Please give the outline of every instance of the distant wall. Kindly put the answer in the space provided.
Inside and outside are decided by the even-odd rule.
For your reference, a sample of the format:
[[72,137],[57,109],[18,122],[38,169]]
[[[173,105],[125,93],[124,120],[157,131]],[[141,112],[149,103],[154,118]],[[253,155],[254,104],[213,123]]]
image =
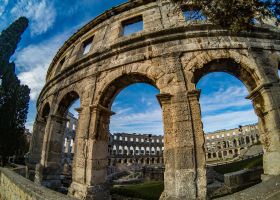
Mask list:
[[10,170],[5,168],[0,168],[0,199],[3,200],[63,200],[74,200],[74,198],[71,198],[65,195],[59,193],[37,185],[29,180]]

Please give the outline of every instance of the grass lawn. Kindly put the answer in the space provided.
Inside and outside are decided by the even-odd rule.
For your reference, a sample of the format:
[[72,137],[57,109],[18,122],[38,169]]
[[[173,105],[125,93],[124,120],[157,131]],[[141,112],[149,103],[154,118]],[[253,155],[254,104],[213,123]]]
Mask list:
[[218,172],[223,174],[238,171],[244,169],[250,169],[258,166],[262,166],[263,161],[262,156],[261,154],[260,156],[259,156],[245,160],[232,163],[224,165],[214,167],[214,170]]
[[147,182],[139,184],[130,185],[120,186],[115,186],[111,188],[110,193],[112,194],[116,194],[127,197],[131,197],[144,199],[149,200],[158,200],[160,196],[163,191],[164,187],[164,183],[163,182],[155,181],[150,181],[152,182]]

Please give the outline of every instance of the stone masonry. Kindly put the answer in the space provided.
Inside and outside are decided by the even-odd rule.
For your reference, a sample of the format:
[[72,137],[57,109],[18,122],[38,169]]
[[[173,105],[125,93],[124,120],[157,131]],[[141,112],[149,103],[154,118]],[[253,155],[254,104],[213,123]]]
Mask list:
[[[132,164],[163,166],[164,138],[162,135],[127,133],[115,133],[110,135],[108,150],[109,154],[108,159],[109,166],[115,166],[119,164],[131,165]],[[260,144],[258,129],[257,124],[253,124],[251,125],[241,126],[237,128],[226,130],[220,130],[205,134],[205,146],[206,160],[207,164],[214,163],[221,164],[225,161],[229,161],[242,155],[243,152],[251,147],[251,146]],[[74,154],[74,148],[75,130],[74,128],[77,123],[77,119],[70,113],[68,113],[68,120],[64,138],[64,143],[62,159],[64,170],[71,174],[72,168],[72,162]],[[260,154],[262,154],[262,151],[257,151],[253,156]]]
[[[186,21],[183,14],[182,5],[175,4],[168,0],[133,0],[107,11],[88,23],[67,40],[55,56],[47,72],[46,83],[38,99],[37,106],[37,115],[33,130],[33,135],[30,153],[29,168],[35,172],[35,182],[54,189],[60,187],[59,175],[62,169],[61,162],[64,132],[67,121],[66,115],[69,107],[73,101],[80,99],[81,106],[78,110],[79,116],[75,141],[75,149],[73,165],[73,179],[68,195],[84,199],[109,199],[108,185],[106,181],[110,116],[115,113],[110,109],[115,96],[124,88],[133,83],[148,83],[159,89],[160,93],[157,96],[162,108],[164,131],[164,163],[165,167],[164,180],[164,190],[160,199],[176,200],[193,199],[206,199],[205,144],[199,100],[200,91],[196,89],[197,82],[205,75],[212,72],[227,72],[242,81],[247,88],[249,94],[247,98],[251,100],[259,120],[258,124],[261,142],[264,148],[263,162],[264,172],[264,181],[280,174],[280,91],[279,78],[277,72],[280,61],[280,37],[279,30],[265,26],[257,26],[250,31],[234,34],[210,24],[206,21]],[[123,31],[126,26],[139,20],[143,22],[143,29],[133,34],[124,36]]]

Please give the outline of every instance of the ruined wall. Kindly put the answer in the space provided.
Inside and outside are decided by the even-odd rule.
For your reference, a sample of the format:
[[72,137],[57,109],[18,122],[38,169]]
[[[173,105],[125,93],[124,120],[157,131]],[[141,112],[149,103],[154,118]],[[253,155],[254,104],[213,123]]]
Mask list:
[[68,197],[62,194],[46,188],[41,186],[36,185],[32,182],[30,181],[10,170],[5,168],[0,168],[0,199],[3,200],[56,200],[60,199],[67,200],[75,200],[74,198]]

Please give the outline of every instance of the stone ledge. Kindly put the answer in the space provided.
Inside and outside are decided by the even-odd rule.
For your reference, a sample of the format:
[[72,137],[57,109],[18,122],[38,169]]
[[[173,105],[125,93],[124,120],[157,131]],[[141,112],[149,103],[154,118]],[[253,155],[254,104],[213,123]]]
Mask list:
[[275,176],[266,181],[265,181],[247,189],[221,198],[217,198],[220,200],[237,200],[235,199],[242,200],[248,200],[252,199],[257,200],[273,200],[280,199],[280,176]]
[[25,199],[32,200],[75,200],[75,198],[72,198],[62,194],[38,185],[8,169],[4,168],[0,168],[0,199],[3,200]]

